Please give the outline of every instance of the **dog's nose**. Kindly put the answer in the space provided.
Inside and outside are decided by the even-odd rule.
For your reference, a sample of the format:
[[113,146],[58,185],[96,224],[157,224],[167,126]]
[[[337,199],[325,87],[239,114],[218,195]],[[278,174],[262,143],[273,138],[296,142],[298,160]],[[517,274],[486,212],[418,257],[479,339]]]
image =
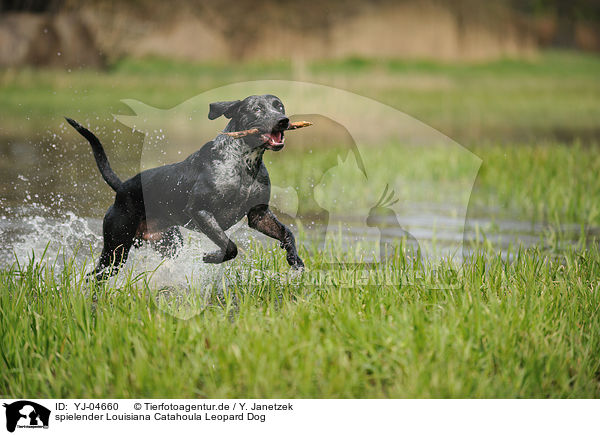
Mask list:
[[289,120],[287,117],[283,117],[279,119],[276,125],[279,128],[283,130],[287,129],[289,126]]

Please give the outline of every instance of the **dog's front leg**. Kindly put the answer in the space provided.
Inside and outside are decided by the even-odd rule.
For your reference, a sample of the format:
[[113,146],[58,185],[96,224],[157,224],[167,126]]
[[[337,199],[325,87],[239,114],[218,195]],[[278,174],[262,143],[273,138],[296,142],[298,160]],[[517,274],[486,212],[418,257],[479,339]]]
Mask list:
[[272,212],[265,204],[251,209],[247,215],[249,226],[254,229],[259,231],[264,234],[280,241],[280,246],[287,251],[287,260],[289,265],[296,269],[300,269],[304,268],[304,263],[298,255],[296,248],[294,236],[290,229],[280,222]]
[[187,206],[186,212],[201,231],[212,241],[219,247],[219,250],[205,254],[202,260],[207,263],[219,263],[227,261],[236,257],[238,252],[237,247],[234,242],[229,239],[225,232],[221,228],[213,214],[205,210],[196,210],[192,207]]

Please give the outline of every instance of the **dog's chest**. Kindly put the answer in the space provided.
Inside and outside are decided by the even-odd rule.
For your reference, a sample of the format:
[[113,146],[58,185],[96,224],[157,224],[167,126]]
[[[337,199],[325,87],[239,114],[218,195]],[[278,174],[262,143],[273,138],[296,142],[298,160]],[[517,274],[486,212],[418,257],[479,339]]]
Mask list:
[[227,162],[223,162],[215,166],[215,187],[217,191],[226,201],[231,210],[243,209],[239,212],[243,213],[247,211],[248,207],[252,207],[258,204],[268,202],[269,196],[269,181],[267,172],[262,162],[255,167],[248,167],[245,162],[234,164]]
[[223,187],[223,202],[218,204],[214,204],[216,218],[222,228],[227,229],[241,220],[254,207],[260,204],[268,204],[269,194],[268,187],[254,179],[250,179],[244,174],[233,174]]
[[241,204],[246,204],[246,207],[252,207],[260,203],[268,203],[270,188],[268,182],[268,176],[266,176],[266,169],[262,174],[259,167],[259,170],[254,172],[248,171],[241,171],[239,188],[237,196]]
[[255,191],[259,191],[262,185],[268,184],[268,175],[262,161],[262,152],[254,152],[246,154],[233,155],[226,159],[214,163],[214,174],[215,188],[224,194],[232,190],[237,190],[242,194],[250,194]]

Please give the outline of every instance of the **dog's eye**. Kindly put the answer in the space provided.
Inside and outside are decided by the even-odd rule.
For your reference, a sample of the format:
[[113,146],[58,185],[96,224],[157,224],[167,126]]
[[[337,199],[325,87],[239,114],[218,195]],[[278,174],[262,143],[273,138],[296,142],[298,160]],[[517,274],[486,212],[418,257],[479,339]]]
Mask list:
[[257,114],[261,112],[263,110],[259,107],[255,107],[257,108],[254,108],[254,113],[258,113]]

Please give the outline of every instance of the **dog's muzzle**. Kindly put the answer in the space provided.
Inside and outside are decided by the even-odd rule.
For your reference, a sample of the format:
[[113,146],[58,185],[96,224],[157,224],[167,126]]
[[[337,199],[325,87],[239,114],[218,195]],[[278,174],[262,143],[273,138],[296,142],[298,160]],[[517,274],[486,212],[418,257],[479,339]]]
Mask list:
[[265,133],[261,135],[261,139],[263,140],[266,145],[266,149],[277,151],[281,150],[284,146],[284,130],[289,127],[289,119],[286,117],[280,119],[270,133]]

